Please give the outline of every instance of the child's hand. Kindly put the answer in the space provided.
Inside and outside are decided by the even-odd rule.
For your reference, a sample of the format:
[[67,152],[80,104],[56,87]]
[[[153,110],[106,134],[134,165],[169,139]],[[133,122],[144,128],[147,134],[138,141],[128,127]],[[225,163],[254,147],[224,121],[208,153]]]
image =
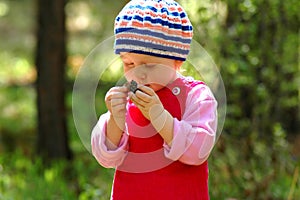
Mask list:
[[126,111],[126,106],[128,93],[128,89],[126,87],[122,86],[123,87],[114,87],[109,90],[106,94],[105,99],[105,103],[109,112],[110,112],[113,118],[119,127],[122,129],[124,128]]
[[144,116],[146,118],[151,121],[156,119],[164,110],[164,108],[159,98],[154,91],[150,87],[144,86],[140,86],[136,92],[136,93],[129,92],[129,96],[132,101],[140,110]]

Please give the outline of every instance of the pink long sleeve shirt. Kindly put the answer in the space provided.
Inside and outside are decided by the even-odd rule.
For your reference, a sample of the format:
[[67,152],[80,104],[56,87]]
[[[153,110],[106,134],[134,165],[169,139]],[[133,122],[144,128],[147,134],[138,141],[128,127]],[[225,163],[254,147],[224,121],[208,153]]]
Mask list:
[[[165,157],[174,161],[178,160],[186,164],[193,165],[199,165],[205,161],[206,161],[213,147],[215,140],[217,125],[217,103],[210,89],[204,84],[198,84],[189,91],[186,97],[185,108],[181,121],[174,117],[173,140],[171,146],[168,146],[165,142],[163,146]],[[101,165],[107,168],[114,168],[120,166],[128,153],[128,139],[130,134],[127,128],[125,132],[124,132],[118,147],[116,150],[109,150],[105,143],[106,137],[106,125],[109,114],[105,112],[100,118],[92,132],[92,151],[94,156]],[[174,93],[180,93],[180,89],[176,88],[171,88]],[[187,78],[189,82],[194,80]]]

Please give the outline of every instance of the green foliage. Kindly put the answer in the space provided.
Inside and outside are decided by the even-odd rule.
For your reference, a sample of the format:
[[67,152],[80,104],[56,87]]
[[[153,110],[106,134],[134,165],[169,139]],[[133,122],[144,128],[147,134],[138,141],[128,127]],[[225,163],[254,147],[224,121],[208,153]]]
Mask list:
[[30,152],[32,148],[26,144],[32,144],[33,140],[35,137],[34,133],[35,131],[36,123],[35,119],[36,113],[34,98],[35,100],[35,93],[33,87],[21,87],[17,86],[13,87],[0,87],[0,94],[1,92],[0,101],[0,108],[1,112],[0,119],[0,151],[3,150],[10,151],[14,150],[17,146],[25,151]]
[[[289,147],[286,141],[286,135],[278,125],[273,131],[274,141],[268,142],[260,140],[254,135],[248,139],[238,140],[227,135],[223,135],[218,143],[209,159],[210,177],[209,179],[211,199],[247,199],[251,200],[262,199],[287,199],[289,194],[294,199],[300,198],[300,183],[298,178],[294,184],[292,180],[295,176],[295,168],[300,166],[300,163],[292,159],[289,153]],[[35,157],[31,159],[18,151],[14,153],[0,155],[0,199],[6,200],[13,199],[30,199],[34,200],[45,199],[71,199],[88,200],[99,199],[105,200],[109,199],[114,170],[102,168],[91,155],[83,149],[73,149],[76,156],[73,161],[58,160],[49,165],[43,164],[40,159]],[[290,193],[293,183],[295,188],[291,194]],[[74,137],[76,144],[81,142]]]
[[35,120],[29,116],[35,116],[34,101],[35,94],[33,88],[27,87],[29,88],[23,87],[25,88],[19,87],[11,87],[9,88],[0,88],[1,95],[0,98],[0,108],[2,112],[0,116],[0,120],[3,126],[0,129],[0,130],[8,132],[13,134],[17,134],[25,130],[30,130],[34,129],[35,125]]
[[[14,150],[16,146],[20,147],[26,151],[32,151],[25,144],[32,143],[34,136],[33,132],[34,132],[36,125],[35,92],[32,83],[36,74],[32,64],[33,56],[34,38],[32,34],[34,17],[33,6],[24,6],[30,2],[26,0],[21,3],[14,1],[0,0],[0,26],[1,30],[0,55],[0,109],[0,151],[6,150],[10,151]],[[24,19],[24,13],[26,13],[26,17]]]
[[[220,43],[221,62],[222,67],[221,72],[228,92],[233,92],[233,94],[228,96],[228,117],[231,121],[227,123],[225,128],[234,134],[251,133],[249,127],[263,135],[270,137],[267,133],[271,131],[273,126],[278,122],[287,131],[295,133],[300,130],[295,125],[299,119],[298,110],[299,112],[299,88],[296,81],[299,72],[297,67],[298,57],[296,49],[298,48],[297,29],[294,25],[295,21],[299,20],[293,8],[297,4],[299,8],[299,2],[265,1],[254,1],[246,0],[239,3],[230,0],[226,2],[228,6],[228,14],[226,22],[221,26],[222,30],[222,36],[217,39]],[[235,125],[237,121],[242,124],[246,123],[248,125],[236,127]],[[235,112],[238,106],[242,112]]]
[[0,199],[47,199],[48,196],[50,199],[57,198],[61,197],[65,199],[71,199],[75,196],[65,191],[69,191],[68,186],[64,181],[63,171],[63,167],[62,163],[55,163],[52,167],[46,168],[43,166],[39,160],[32,162],[27,158],[20,155],[16,154],[14,155],[9,155],[1,156],[1,171],[0,188],[1,194]]
[[[297,170],[300,166],[299,157],[291,155],[291,145],[287,141],[287,137],[299,134],[299,21],[299,0],[282,1],[276,0],[244,0],[240,1],[228,0],[179,0],[189,14],[195,29],[194,37],[211,55],[220,69],[227,92],[227,115],[223,132],[210,158],[210,191],[212,199],[287,199],[290,194],[291,199],[300,199],[299,176],[293,183],[293,178],[297,178]],[[108,199],[114,171],[102,168],[86,151],[78,137],[72,117],[71,106],[72,99],[71,88],[77,72],[87,54],[102,40],[112,35],[113,21],[115,16],[125,2],[70,0],[66,7],[68,34],[68,61],[67,65],[68,93],[66,101],[68,108],[68,126],[70,133],[70,143],[75,156],[73,161],[57,161],[49,165],[43,164],[39,158],[33,157],[36,138],[36,116],[34,83],[36,74],[33,62],[35,41],[34,29],[35,15],[33,1],[16,1],[0,0],[0,27],[2,31],[0,41],[0,163],[0,199],[78,199],[82,200],[95,199]],[[102,74],[95,98],[97,115],[105,112],[104,99],[105,92],[121,78],[122,68],[117,65],[110,67]],[[187,62],[183,67],[185,75],[191,75],[201,79],[198,73]]]
[[295,134],[299,132],[299,96],[299,69],[297,63],[299,63],[297,50],[299,47],[298,28],[299,20],[299,15],[295,8],[300,6],[299,1],[294,0],[286,2],[277,0],[273,1],[243,0],[244,1],[224,0],[207,0],[199,2],[189,0],[185,1],[180,1],[185,7],[194,26],[194,38],[212,55],[220,69],[227,93],[227,116],[224,128],[226,132],[238,136],[245,136],[250,135],[253,131],[270,138],[272,136],[267,133],[272,131],[272,127],[277,123],[281,124],[282,128],[290,134]]
[[32,160],[20,153],[16,153],[12,154],[0,155],[0,199],[10,200],[33,199],[31,200],[58,199],[74,199],[85,200],[100,199],[104,200],[109,199],[110,190],[110,186],[112,179],[112,171],[101,168],[91,156],[87,154],[82,155],[81,157],[69,162],[61,160],[58,160],[50,165],[43,164],[39,158],[32,159]]
[[[228,136],[229,135],[222,135],[209,160],[210,162],[210,188],[212,199],[224,199],[224,197],[236,199],[247,199],[251,200],[262,199],[286,199],[290,194],[292,186],[292,181],[296,168],[300,166],[290,155],[290,151],[289,146],[286,140],[286,135],[278,123],[273,130],[273,141],[266,141],[259,137],[255,134],[251,134],[251,137],[238,140]],[[298,199],[300,195],[299,189],[293,191],[292,195],[293,199]],[[299,178],[296,183],[296,187],[299,188]]]

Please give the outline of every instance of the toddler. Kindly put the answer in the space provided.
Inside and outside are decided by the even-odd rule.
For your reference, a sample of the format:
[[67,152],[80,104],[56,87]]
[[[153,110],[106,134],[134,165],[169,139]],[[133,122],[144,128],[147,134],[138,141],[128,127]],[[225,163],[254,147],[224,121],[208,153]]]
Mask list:
[[208,180],[208,165],[207,160],[215,142],[217,126],[217,103],[212,93],[205,83],[192,78],[182,76],[179,71],[189,52],[193,33],[193,28],[184,9],[177,2],[170,0],[131,0],[121,11],[115,20],[115,43],[114,47],[115,53],[120,55],[124,69],[124,75],[131,84],[138,83],[134,85],[115,86],[108,91],[105,97],[105,101],[108,112],[100,116],[99,120],[92,132],[91,142],[93,155],[102,166],[116,169],[112,188],[111,199],[116,200],[205,200],[209,199]]

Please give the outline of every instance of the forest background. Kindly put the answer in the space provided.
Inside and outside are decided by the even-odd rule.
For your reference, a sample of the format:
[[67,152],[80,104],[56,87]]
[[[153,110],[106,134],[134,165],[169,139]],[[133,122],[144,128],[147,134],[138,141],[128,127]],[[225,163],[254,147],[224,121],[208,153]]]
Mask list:
[[[127,1],[85,0],[39,0],[0,0],[0,164],[0,199],[109,199],[113,170],[102,168],[82,144],[74,123],[72,112],[72,99],[73,85],[77,74],[85,59],[94,47],[107,38],[113,35],[113,19]],[[204,0],[200,1],[190,0],[178,0],[188,13],[195,30],[194,39],[201,44],[213,59],[218,67],[226,88],[227,102],[226,118],[222,133],[209,159],[210,167],[210,189],[211,199],[300,199],[299,165],[300,148],[300,86],[300,46],[299,17],[300,1],[296,0],[281,1],[277,0]],[[120,71],[111,70],[98,82],[101,87],[97,92],[95,108],[98,116],[106,110],[102,100],[105,93],[121,76]],[[56,48],[45,48],[44,44],[52,40],[52,36],[62,33],[63,38]],[[62,16],[63,24],[61,31],[41,22],[54,23],[57,16]],[[57,99],[61,102],[63,112],[48,112]],[[53,55],[62,56],[61,63],[51,65],[46,64]],[[58,98],[52,91],[42,92],[45,85],[51,86],[56,91],[63,91]],[[44,118],[55,119],[53,123],[43,124]],[[56,129],[56,123],[62,124],[63,129]],[[49,57],[42,57],[44,49]],[[62,77],[56,83],[56,77]]]

